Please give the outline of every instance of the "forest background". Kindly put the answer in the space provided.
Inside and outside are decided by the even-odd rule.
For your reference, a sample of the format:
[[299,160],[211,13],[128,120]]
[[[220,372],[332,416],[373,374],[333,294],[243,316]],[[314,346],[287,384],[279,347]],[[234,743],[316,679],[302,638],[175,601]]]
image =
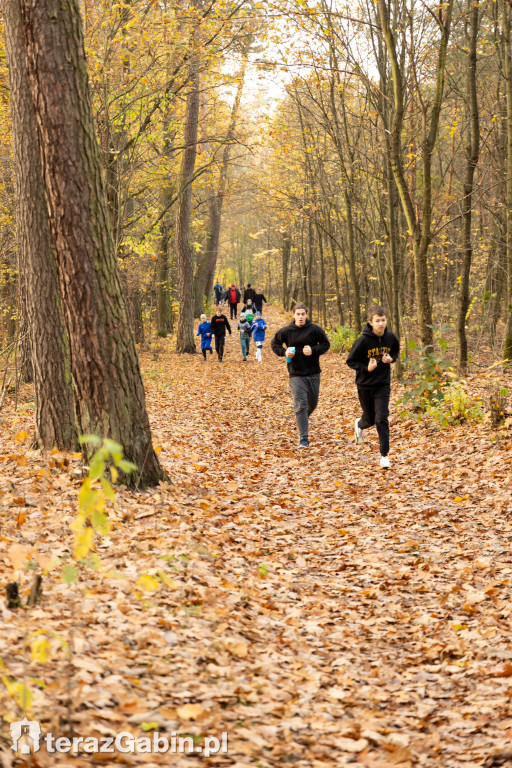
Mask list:
[[[209,5],[130,0],[124,3],[83,1],[81,7],[91,93],[115,251],[137,343],[178,331],[178,351],[193,351],[193,320],[211,299],[213,280],[261,285],[268,297],[288,308],[294,299],[310,304],[313,317],[329,327],[342,327],[342,340],[359,331],[368,305],[376,301],[390,308],[390,324],[410,346],[431,349],[436,329],[448,325],[448,355],[464,369],[476,350],[487,350],[496,359],[512,356],[512,224],[507,213],[512,207],[512,87],[510,83],[510,8],[505,2],[448,2],[435,7],[416,2],[215,2]],[[2,347],[23,335],[17,274],[17,246],[7,62],[2,47],[1,154],[1,233]]]

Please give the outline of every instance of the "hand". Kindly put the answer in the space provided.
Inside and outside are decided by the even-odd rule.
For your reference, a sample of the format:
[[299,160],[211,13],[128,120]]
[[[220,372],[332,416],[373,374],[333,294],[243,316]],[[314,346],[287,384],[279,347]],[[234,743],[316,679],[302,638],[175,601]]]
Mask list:
[[368,365],[368,372],[371,372],[377,368],[377,362],[375,358],[370,358]]
[[393,361],[392,357],[387,353],[385,353],[382,357],[382,362],[387,364],[391,364]]
[[288,347],[285,352],[285,356],[288,358],[292,358],[295,354],[295,350],[292,348]]
[[307,356],[311,356],[312,354],[312,350],[310,345],[306,345],[303,349],[303,354]]

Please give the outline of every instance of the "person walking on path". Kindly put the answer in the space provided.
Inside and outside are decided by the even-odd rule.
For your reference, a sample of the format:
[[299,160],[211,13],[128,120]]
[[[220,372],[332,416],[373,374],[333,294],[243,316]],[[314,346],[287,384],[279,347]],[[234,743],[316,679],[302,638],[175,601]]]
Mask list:
[[243,306],[241,311],[244,312],[245,315],[248,322],[252,323],[252,322],[254,318],[254,308],[251,299],[248,299],[247,303]]
[[214,302],[216,307],[221,301],[222,294],[223,292],[222,286],[218,281],[214,286]]
[[231,336],[231,328],[227,318],[222,312],[222,308],[219,306],[216,310],[216,314],[212,317],[211,324],[212,333],[215,337],[215,347],[218,355],[219,363],[223,361],[226,333],[226,329]]
[[309,448],[309,418],[317,406],[319,395],[321,369],[319,365],[319,357],[327,352],[330,347],[330,343],[323,329],[309,320],[308,315],[308,309],[304,303],[297,303],[294,308],[294,321],[289,325],[283,327],[276,333],[271,342],[272,349],[277,356],[286,357],[289,375],[289,382],[293,397],[295,413],[300,440],[299,448]]
[[237,306],[240,301],[240,292],[238,288],[236,288],[234,282],[228,290],[228,299],[230,307],[230,319],[237,319]]
[[364,443],[364,430],[376,425],[379,440],[380,454],[380,467],[390,469],[389,450],[389,431],[390,365],[396,361],[400,352],[399,341],[393,333],[387,330],[387,313],[381,306],[373,306],[368,313],[368,322],[350,350],[346,364],[356,371],[356,383],[359,399],[363,412],[362,417],[356,418],[354,427],[356,444]]
[[263,310],[263,303],[268,303],[261,289],[258,289],[254,296],[252,300],[255,311],[262,314]]
[[243,299],[244,304],[247,304],[248,299],[253,300],[256,293],[256,292],[251,286],[251,284],[248,284],[246,289],[244,290]]
[[201,349],[203,357],[203,361],[207,360],[206,352],[208,349],[211,355],[212,353],[211,342],[212,338],[212,334],[211,323],[207,321],[206,315],[202,314],[200,317],[201,322],[198,327],[197,336],[201,336]]
[[246,320],[245,314],[241,311],[240,318],[238,325],[238,329],[240,333],[240,338],[242,350],[243,357],[243,361],[247,361],[247,357],[249,352],[249,343],[251,332],[251,323]]
[[256,345],[256,360],[260,362],[262,361],[262,349],[267,325],[264,319],[262,318],[261,313],[257,312],[251,327],[251,331]]

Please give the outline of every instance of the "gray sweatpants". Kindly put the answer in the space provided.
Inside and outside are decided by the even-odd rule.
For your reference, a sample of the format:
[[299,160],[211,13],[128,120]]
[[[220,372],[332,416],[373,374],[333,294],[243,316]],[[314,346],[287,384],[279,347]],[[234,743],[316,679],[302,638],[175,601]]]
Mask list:
[[292,393],[294,401],[294,408],[300,439],[308,439],[309,416],[313,413],[318,404],[320,383],[320,374],[305,376],[290,376],[289,383]]

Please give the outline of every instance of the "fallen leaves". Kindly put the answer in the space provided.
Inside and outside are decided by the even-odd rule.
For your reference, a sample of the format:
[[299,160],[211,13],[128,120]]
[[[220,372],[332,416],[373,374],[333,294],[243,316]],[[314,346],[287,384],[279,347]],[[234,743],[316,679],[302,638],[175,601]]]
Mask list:
[[[49,731],[51,723],[65,737],[70,685],[75,733],[186,732],[198,739],[206,733],[229,732],[229,755],[211,764],[271,767],[290,762],[301,768],[346,765],[451,768],[483,764],[490,755],[505,755],[512,727],[510,712],[512,670],[510,586],[512,582],[509,441],[495,439],[487,424],[466,433],[463,427],[427,436],[421,423],[392,423],[393,470],[380,473],[375,434],[360,448],[352,444],[353,415],[359,413],[351,373],[336,354],[324,358],[320,405],[312,419],[310,452],[298,456],[296,430],[283,363],[265,345],[263,364],[247,363],[242,377],[238,346],[229,340],[224,366],[161,352],[157,380],[147,379],[147,393],[155,445],[172,481],[145,493],[117,489],[117,507],[108,537],[94,543],[102,568],[71,567],[67,586],[58,575],[74,541],[68,525],[74,519],[82,469],[80,454],[20,452],[19,430],[32,435],[33,425],[27,420],[0,442],[4,482],[0,484],[3,558],[0,562],[3,584],[18,579],[24,604],[35,566],[44,572],[43,601],[33,609],[6,610],[1,601],[0,654],[12,680],[28,680],[33,689],[32,713]],[[35,626],[56,632],[73,646],[72,660],[51,633],[29,638]],[[20,710],[0,685],[1,708],[11,720]],[[283,319],[270,310],[271,331]],[[47,756],[38,752],[38,763],[47,768]],[[21,688],[11,689],[14,697],[27,696]],[[169,388],[154,383],[172,378]],[[186,765],[203,764],[192,755]]]

